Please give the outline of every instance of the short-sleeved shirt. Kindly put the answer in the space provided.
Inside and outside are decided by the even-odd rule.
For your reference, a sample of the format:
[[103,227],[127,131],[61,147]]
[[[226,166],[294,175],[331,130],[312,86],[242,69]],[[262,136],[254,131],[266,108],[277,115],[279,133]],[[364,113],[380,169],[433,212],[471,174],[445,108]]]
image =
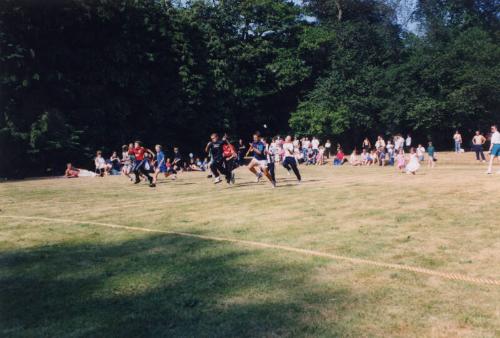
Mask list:
[[223,157],[223,147],[222,147],[224,143],[222,140],[217,140],[219,141],[211,142],[210,143],[208,148],[213,160],[216,161],[222,161]]
[[285,143],[283,144],[283,148],[285,155],[285,157],[294,157],[294,147],[293,143]]
[[157,166],[160,168],[166,168],[165,161],[165,156],[163,152],[164,151],[160,151],[156,154]]
[[428,146],[427,151],[427,152],[429,156],[433,156],[435,152],[435,148],[432,146]]
[[133,151],[134,153],[135,159],[138,161],[142,161],[144,159],[144,155],[146,151],[144,147],[135,147]]
[[260,154],[259,154],[254,151],[253,153],[253,157],[258,160],[266,160],[265,149],[265,145],[261,141],[257,141],[252,143],[252,147],[260,152]]

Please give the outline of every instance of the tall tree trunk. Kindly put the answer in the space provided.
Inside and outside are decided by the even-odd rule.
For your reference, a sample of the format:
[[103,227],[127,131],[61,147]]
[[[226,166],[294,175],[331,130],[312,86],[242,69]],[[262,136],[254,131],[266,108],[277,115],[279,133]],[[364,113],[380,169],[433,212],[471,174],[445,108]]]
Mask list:
[[337,16],[339,23],[342,19],[343,11],[342,12],[341,0],[336,0],[335,2],[337,9],[338,13]]

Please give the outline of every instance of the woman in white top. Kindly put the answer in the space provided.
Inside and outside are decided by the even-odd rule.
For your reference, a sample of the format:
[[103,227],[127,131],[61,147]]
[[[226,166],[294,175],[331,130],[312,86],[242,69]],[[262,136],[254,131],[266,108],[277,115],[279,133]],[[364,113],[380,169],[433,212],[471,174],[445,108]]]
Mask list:
[[492,173],[492,169],[493,163],[495,157],[499,157],[500,159],[500,133],[496,124],[491,127],[492,136],[491,134],[491,142],[489,150],[490,154],[490,160],[488,169],[487,173],[490,174]]
[[283,163],[282,163],[285,169],[287,169],[288,173],[292,170],[297,178],[298,181],[301,182],[301,176],[299,170],[298,171],[297,161],[295,157],[296,154],[294,145],[292,142],[292,138],[289,134],[285,139],[284,143],[283,144],[284,156]]

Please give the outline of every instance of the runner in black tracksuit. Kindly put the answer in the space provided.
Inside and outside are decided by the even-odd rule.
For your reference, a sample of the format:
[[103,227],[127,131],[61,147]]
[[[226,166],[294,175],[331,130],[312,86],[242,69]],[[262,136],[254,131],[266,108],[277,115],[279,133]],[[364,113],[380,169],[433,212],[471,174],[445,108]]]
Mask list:
[[221,182],[220,174],[225,174],[223,154],[223,147],[224,141],[220,140],[218,134],[214,133],[210,136],[211,140],[207,145],[205,149],[206,153],[211,153],[212,157],[212,160],[210,165],[210,169],[213,175],[214,179],[214,185]]

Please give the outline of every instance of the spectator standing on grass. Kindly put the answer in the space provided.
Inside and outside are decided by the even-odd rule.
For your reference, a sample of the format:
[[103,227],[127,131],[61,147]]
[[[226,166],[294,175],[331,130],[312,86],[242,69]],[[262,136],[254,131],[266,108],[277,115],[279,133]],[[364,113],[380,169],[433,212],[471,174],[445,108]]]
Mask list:
[[491,142],[489,150],[490,154],[490,160],[488,169],[487,174],[491,174],[492,172],[493,162],[495,158],[496,157],[500,158],[500,133],[498,130],[498,126],[494,124],[491,128],[492,135],[491,136]]
[[329,159],[330,159],[331,152],[331,148],[332,144],[331,144],[330,140],[327,140],[325,144],[325,154],[328,160]]
[[311,146],[313,151],[313,153],[315,157],[315,162],[316,160],[316,158],[319,152],[319,144],[320,144],[319,140],[315,137],[314,136],[311,142]]
[[435,165],[435,160],[436,162],[435,155],[435,149],[432,142],[429,142],[428,145],[427,149],[428,159],[428,167],[433,168]]
[[483,146],[486,142],[486,138],[481,134],[479,130],[477,131],[476,131],[474,136],[472,140],[472,150],[475,152],[477,161],[485,162],[485,156],[483,150]]
[[389,159],[388,164],[392,166],[394,165],[394,146],[390,140],[388,140],[386,147],[388,158]]
[[397,153],[399,153],[399,150],[402,150],[404,145],[404,138],[400,135],[399,134],[395,136],[394,140],[395,146],[394,146],[396,154]]
[[454,149],[456,153],[459,153],[461,151],[462,137],[458,130],[457,129],[453,137],[454,143]]
[[409,150],[412,146],[412,139],[410,134],[407,134],[407,136],[405,140],[405,144],[406,148],[407,149]]

